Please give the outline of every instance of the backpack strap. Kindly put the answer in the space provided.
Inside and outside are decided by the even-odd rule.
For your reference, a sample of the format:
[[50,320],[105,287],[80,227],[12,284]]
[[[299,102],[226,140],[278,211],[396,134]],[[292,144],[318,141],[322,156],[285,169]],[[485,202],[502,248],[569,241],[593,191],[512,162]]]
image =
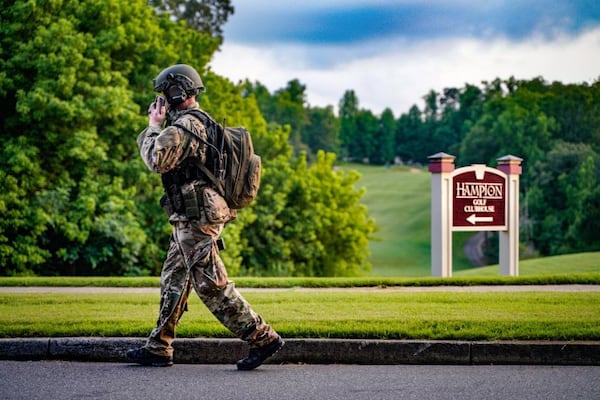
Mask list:
[[[202,163],[198,157],[193,157],[192,160],[194,164],[199,170],[203,172],[206,177],[213,185],[223,197],[225,192],[224,187],[223,181],[218,178],[214,172],[210,171],[208,167],[203,163]],[[171,125],[176,127],[183,130],[183,131],[199,140],[203,143],[211,147],[215,151],[218,156],[219,161],[219,165],[222,165],[223,151],[219,151],[219,149],[211,143],[207,141],[201,137],[196,133],[182,125],[178,124]]]
[[205,126],[210,143],[208,144],[217,152],[216,163],[214,166],[214,175],[218,177],[221,181],[225,179],[227,157],[226,136],[224,125],[218,123],[207,113],[200,109],[190,109],[185,113],[196,117]]

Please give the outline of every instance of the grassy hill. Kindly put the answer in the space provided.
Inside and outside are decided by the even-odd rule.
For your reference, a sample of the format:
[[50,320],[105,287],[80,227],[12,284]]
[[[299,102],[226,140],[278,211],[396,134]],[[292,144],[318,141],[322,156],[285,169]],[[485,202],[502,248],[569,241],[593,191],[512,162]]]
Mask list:
[[417,169],[413,173],[406,169],[379,167],[353,164],[346,167],[358,170],[362,176],[358,186],[367,188],[362,202],[368,207],[370,214],[376,221],[378,229],[375,235],[375,240],[370,243],[371,260],[373,267],[372,275],[379,276],[422,276],[426,274],[430,264],[429,243],[430,228],[429,205],[430,194],[429,190],[429,173]]
[[[352,164],[343,167],[357,170],[362,176],[358,186],[367,188],[362,202],[368,207],[370,214],[376,221],[378,230],[370,244],[370,260],[373,265],[372,276],[408,276],[413,277],[430,276],[430,175],[427,170],[404,167],[389,167]],[[454,234],[454,254],[453,265],[456,270],[469,268],[469,264],[461,249],[470,234]]]
[[[385,277],[430,277],[430,175],[428,170],[394,166],[390,168],[357,164],[348,164],[341,168],[357,170],[362,176],[358,185],[367,189],[362,201],[368,208],[371,216],[376,220],[378,230],[375,235],[375,240],[370,243],[371,260],[373,267],[370,276]],[[600,272],[600,253],[588,253],[578,256],[567,256],[520,261],[520,275],[530,275],[553,273],[582,272]],[[462,250],[466,241],[474,232],[453,232],[453,274],[459,276],[498,275],[498,266],[493,266],[475,268],[470,265]]]

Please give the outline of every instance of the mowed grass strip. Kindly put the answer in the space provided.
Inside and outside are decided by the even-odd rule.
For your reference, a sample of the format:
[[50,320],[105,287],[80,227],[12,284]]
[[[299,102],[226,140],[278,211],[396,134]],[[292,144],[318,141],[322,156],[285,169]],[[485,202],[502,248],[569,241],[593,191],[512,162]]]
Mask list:
[[[600,292],[408,292],[385,290],[366,291],[284,290],[242,292],[257,311],[285,337],[322,338],[492,340],[600,340]],[[154,326],[158,310],[159,294],[75,294],[55,293],[0,294],[0,337],[121,336],[146,336]],[[177,332],[179,337],[232,337],[193,295],[190,299],[188,312],[184,314]]]

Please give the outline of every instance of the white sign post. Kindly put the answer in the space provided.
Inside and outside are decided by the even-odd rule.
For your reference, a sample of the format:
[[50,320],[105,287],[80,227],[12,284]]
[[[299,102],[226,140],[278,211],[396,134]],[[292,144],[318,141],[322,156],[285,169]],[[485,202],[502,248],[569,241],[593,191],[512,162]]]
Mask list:
[[431,194],[431,268],[432,276],[437,277],[448,277],[452,276],[452,243],[451,218],[451,209],[449,208],[451,187],[451,176],[454,169],[454,156],[444,153],[438,153],[429,157],[430,162],[429,169],[432,175]]
[[498,159],[498,169],[506,174],[508,178],[507,187],[507,200],[509,206],[507,210],[508,229],[499,233],[499,260],[500,274],[507,276],[519,276],[519,177],[522,172],[521,163],[523,159],[508,155]]
[[429,170],[432,174],[431,197],[431,265],[432,277],[452,277],[452,231],[499,231],[500,271],[501,275],[518,276],[519,226],[519,179],[522,159],[510,155],[497,159],[500,167],[496,169],[480,164],[454,169],[454,156],[444,153],[438,153],[429,157]]

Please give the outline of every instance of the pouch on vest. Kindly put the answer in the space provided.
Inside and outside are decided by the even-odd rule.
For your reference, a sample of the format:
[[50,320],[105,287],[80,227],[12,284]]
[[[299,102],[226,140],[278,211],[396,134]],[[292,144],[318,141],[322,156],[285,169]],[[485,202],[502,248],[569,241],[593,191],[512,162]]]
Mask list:
[[200,219],[200,206],[198,198],[198,191],[193,183],[188,183],[181,186],[181,193],[183,198],[184,204],[185,214],[187,218],[192,219]]
[[203,189],[203,208],[208,222],[212,224],[223,224],[231,220],[231,215],[230,210],[224,198],[213,189],[208,187]]

